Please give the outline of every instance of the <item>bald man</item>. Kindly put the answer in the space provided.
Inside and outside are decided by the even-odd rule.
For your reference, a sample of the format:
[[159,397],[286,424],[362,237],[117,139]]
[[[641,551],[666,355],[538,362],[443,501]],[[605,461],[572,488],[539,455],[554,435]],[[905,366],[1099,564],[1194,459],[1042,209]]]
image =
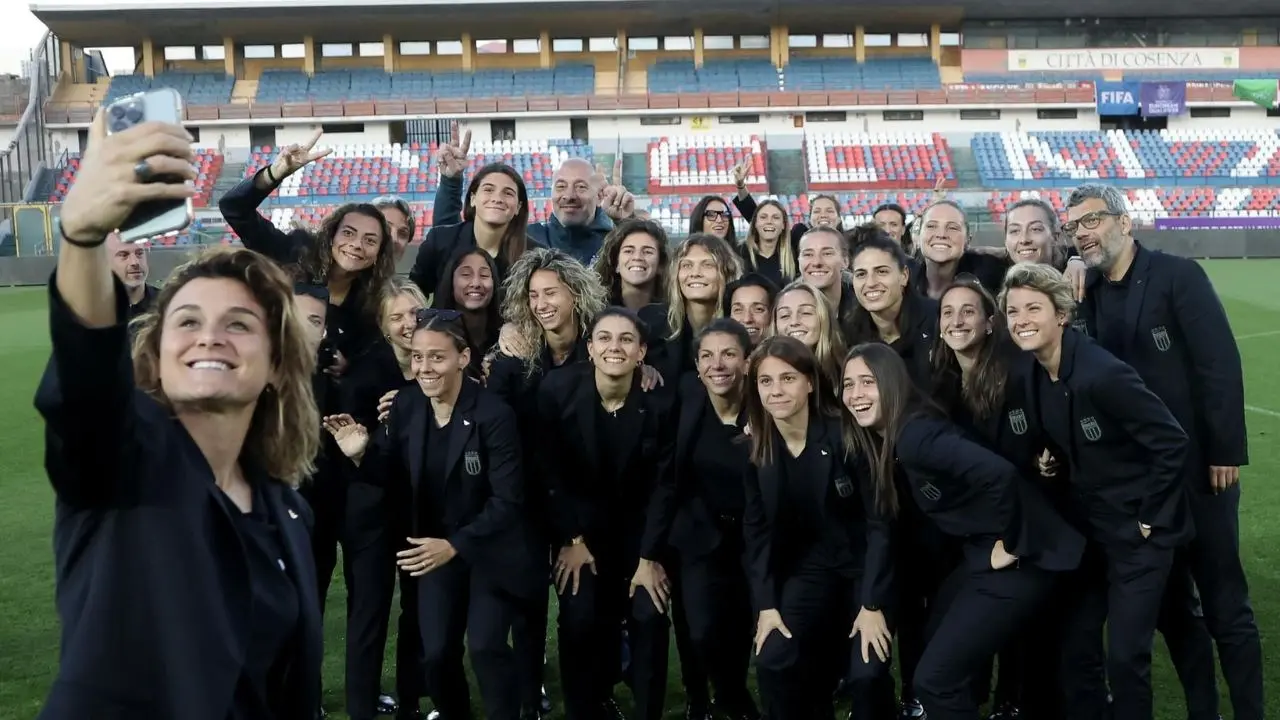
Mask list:
[[150,247],[145,243],[125,243],[118,233],[113,232],[107,236],[106,243],[112,271],[125,286],[129,301],[128,319],[131,320],[151,309],[158,291],[155,287],[147,284],[149,273],[148,253]]
[[[606,236],[616,222],[635,216],[635,198],[621,183],[622,159],[615,161],[612,181],[583,158],[569,158],[562,163],[553,176],[552,197],[552,217],[545,222],[528,224],[528,236],[546,246],[566,252],[585,264],[590,264],[598,253]],[[434,218],[436,224],[451,224],[459,221],[462,208],[463,173],[451,174],[441,164],[442,172],[436,193]]]

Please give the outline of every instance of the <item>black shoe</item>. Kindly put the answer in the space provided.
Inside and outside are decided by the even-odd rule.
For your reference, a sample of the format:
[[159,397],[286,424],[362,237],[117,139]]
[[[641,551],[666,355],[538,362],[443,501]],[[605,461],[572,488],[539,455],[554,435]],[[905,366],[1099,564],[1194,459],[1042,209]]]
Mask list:
[[1019,709],[1014,705],[1010,703],[1004,703],[989,716],[987,720],[1017,720],[1021,717]]
[[899,720],[927,720],[927,715],[920,702],[916,699],[902,700],[901,710],[899,716]]
[[375,713],[381,715],[393,715],[398,711],[399,706],[395,699],[389,695],[382,694],[378,696],[375,706]]
[[626,716],[622,711],[615,700],[611,698],[602,703],[601,710],[601,717],[605,720],[627,720]]
[[539,710],[542,715],[549,715],[553,710],[553,706],[545,687],[543,686],[540,692]]

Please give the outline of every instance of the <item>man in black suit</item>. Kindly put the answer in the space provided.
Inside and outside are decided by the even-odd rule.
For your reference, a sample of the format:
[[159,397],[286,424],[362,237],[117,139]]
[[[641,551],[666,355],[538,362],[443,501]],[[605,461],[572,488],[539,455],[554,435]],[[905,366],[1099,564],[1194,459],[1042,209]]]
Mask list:
[[[1264,712],[1261,646],[1239,553],[1239,468],[1248,462],[1241,358],[1224,310],[1204,270],[1194,261],[1145,249],[1135,241],[1123,193],[1110,186],[1087,184],[1075,189],[1068,201],[1068,220],[1062,227],[1088,266],[1087,293],[1078,318],[1102,346],[1137,370],[1147,386],[1163,400],[1191,440],[1184,471],[1197,535],[1181,558],[1194,583],[1176,571],[1171,575],[1160,625],[1187,693],[1191,718],[1217,715],[1210,640],[1201,637],[1205,626],[1216,643],[1237,720],[1260,720]],[[1203,621],[1196,616],[1195,589],[1203,606]]]

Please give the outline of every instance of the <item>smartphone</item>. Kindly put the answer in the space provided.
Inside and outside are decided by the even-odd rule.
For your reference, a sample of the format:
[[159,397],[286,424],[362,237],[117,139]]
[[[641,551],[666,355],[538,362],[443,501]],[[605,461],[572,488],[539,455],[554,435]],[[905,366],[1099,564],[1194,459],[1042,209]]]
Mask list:
[[[122,98],[112,103],[106,110],[107,133],[112,134],[119,133],[139,124],[150,121],[182,125],[184,118],[182,97],[175,89],[161,88]],[[183,200],[168,200],[144,202],[135,209],[117,230],[124,242],[144,242],[183,230],[191,224],[194,218],[194,206],[190,198]],[[151,182],[180,182],[180,178],[157,176]]]

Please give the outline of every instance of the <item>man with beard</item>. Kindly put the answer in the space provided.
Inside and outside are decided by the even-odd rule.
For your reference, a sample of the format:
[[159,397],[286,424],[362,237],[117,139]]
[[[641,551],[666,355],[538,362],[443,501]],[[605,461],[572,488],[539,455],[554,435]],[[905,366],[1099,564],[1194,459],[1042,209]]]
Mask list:
[[132,320],[150,309],[158,292],[157,288],[147,284],[149,269],[148,259],[149,247],[147,243],[126,243],[116,231],[107,236],[106,243],[112,270],[126,288],[129,303],[128,320]]

